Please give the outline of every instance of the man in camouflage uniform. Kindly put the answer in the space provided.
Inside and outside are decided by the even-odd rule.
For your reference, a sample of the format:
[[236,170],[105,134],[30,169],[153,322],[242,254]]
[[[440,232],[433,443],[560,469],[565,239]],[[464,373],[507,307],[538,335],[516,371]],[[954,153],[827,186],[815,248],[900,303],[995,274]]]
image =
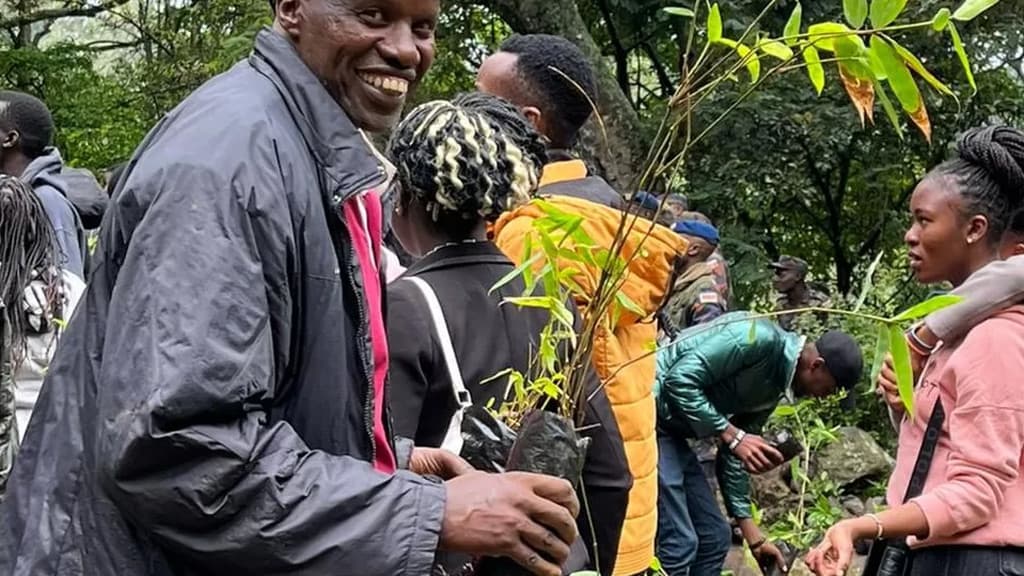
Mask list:
[[[728,265],[720,246],[715,246],[714,250],[708,257],[705,262],[711,270],[715,286],[726,307],[728,307],[731,301],[731,289],[729,279]],[[696,221],[708,224],[713,225],[712,221],[702,213],[694,211],[683,211],[677,221]]]
[[713,320],[725,312],[727,307],[724,300],[716,287],[713,271],[706,261],[716,248],[719,242],[719,233],[712,225],[694,220],[676,222],[672,229],[687,240],[687,251],[680,255],[677,264],[678,268],[669,297],[662,314],[662,326],[664,335],[671,339],[678,332],[688,327]]
[[[806,261],[792,256],[782,256],[779,261],[771,264],[771,268],[774,270],[773,287],[778,292],[775,309],[776,312],[812,307],[827,308],[832,306],[828,295],[808,285],[806,279],[809,268]],[[778,316],[778,321],[782,328],[788,331],[794,330],[798,314],[792,313]]]

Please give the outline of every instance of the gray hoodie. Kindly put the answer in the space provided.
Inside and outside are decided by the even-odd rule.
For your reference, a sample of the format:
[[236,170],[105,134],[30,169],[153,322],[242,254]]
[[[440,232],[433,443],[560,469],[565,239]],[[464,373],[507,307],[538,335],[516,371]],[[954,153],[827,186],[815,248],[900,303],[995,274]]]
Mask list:
[[26,168],[21,176],[22,180],[31,186],[42,203],[53,228],[60,255],[60,264],[62,268],[75,274],[80,278],[84,278],[84,230],[75,209],[67,198],[67,183],[60,173],[63,167],[63,161],[58,150],[51,147],[42,155],[33,160]]

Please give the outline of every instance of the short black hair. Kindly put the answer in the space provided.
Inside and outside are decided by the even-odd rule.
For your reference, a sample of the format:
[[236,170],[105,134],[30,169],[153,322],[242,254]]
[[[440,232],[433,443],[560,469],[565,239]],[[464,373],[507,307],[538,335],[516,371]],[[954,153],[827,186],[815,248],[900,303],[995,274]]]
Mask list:
[[932,174],[950,178],[957,186],[963,200],[965,216],[979,214],[986,217],[989,229],[988,238],[990,243],[998,243],[1008,226],[1011,213],[1020,208],[1024,195],[1024,132],[1007,126],[990,126],[968,130],[958,139],[955,157],[937,167]]
[[16,130],[20,135],[20,149],[23,154],[33,159],[44,154],[46,149],[51,145],[55,129],[52,115],[44,103],[36,97],[21,92],[11,91],[0,91],[0,130],[5,131]]
[[567,39],[557,36],[541,34],[512,36],[501,45],[500,51],[517,55],[517,73],[533,96],[541,100],[548,108],[545,120],[550,128],[548,137],[555,148],[570,148],[575,144],[580,130],[589,118],[593,110],[592,102],[596,102],[597,95],[595,75],[587,58],[577,46]]

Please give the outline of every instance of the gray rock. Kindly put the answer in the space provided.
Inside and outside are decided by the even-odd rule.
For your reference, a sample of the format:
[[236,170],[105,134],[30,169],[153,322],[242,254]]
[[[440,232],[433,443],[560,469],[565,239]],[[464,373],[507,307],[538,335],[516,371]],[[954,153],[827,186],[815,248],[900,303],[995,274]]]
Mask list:
[[853,427],[844,427],[838,431],[838,440],[818,450],[813,459],[814,475],[824,472],[842,489],[860,483],[887,478],[894,465],[894,460],[866,431]]
[[886,507],[886,500],[882,497],[872,497],[867,500],[865,504],[866,511],[872,513],[877,513],[883,511]]
[[857,496],[846,496],[841,501],[841,506],[845,513],[852,517],[858,517],[864,515],[866,512],[866,506]]
[[761,509],[775,508],[781,501],[793,494],[788,480],[789,470],[788,466],[781,466],[764,474],[754,474],[750,475],[751,494],[753,499]]

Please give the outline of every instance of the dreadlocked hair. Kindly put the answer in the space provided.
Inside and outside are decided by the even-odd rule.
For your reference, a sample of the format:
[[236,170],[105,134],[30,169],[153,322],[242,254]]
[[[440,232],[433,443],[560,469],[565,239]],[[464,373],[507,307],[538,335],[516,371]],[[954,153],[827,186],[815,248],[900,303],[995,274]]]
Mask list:
[[388,146],[388,155],[396,165],[401,190],[399,202],[404,208],[415,198],[425,209],[441,231],[456,239],[467,238],[481,220],[493,221],[502,213],[528,201],[538,187],[541,171],[547,160],[544,143],[529,121],[512,105],[496,97],[479,93],[458,95],[453,101],[433,101],[417,107],[396,128]]
[[993,126],[972,129],[962,134],[957,143],[956,157],[938,166],[932,174],[951,179],[957,185],[964,202],[963,211],[965,216],[979,214],[985,216],[988,222],[988,240],[992,243],[998,243],[1009,225],[1010,215],[1021,206],[1024,195],[1024,132],[1007,126]]
[[56,302],[58,279],[56,273],[58,261],[54,241],[54,233],[42,203],[30,187],[17,178],[0,175],[0,229],[3,233],[0,237],[0,330],[0,335],[3,339],[1,349],[10,350],[10,357],[16,370],[25,352],[26,318],[21,304],[24,291],[31,281],[38,277],[45,282],[48,302]]

